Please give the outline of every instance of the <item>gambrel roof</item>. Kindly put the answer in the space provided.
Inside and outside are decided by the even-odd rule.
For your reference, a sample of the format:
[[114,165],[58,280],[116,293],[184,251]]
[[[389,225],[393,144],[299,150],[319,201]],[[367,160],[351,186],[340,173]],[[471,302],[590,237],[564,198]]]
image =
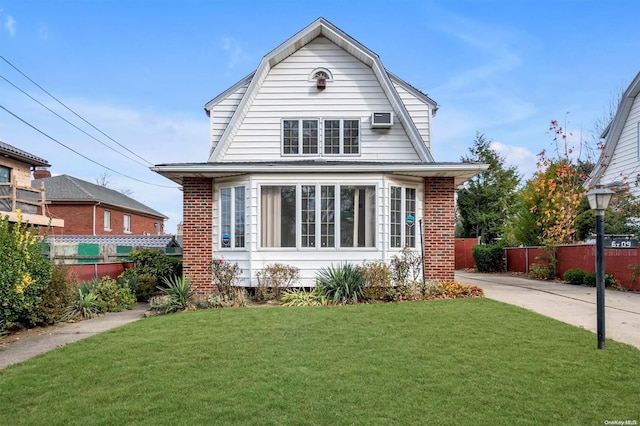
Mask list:
[[263,57],[256,71],[243,79],[205,105],[205,109],[208,114],[217,103],[239,88],[248,84],[247,89],[219,141],[209,158],[209,162],[219,162],[236,134],[271,68],[275,66],[300,49],[319,37],[325,37],[372,69],[393,110],[395,116],[402,125],[421,160],[425,162],[435,161],[394,86],[394,82],[401,86],[425,103],[430,105],[433,110],[437,110],[437,104],[426,95],[386,70],[376,54],[323,18],[319,18]]
[[605,130],[603,134],[605,138],[605,145],[599,161],[596,165],[585,185],[587,187],[598,185],[600,180],[606,172],[609,162],[612,158],[618,144],[621,134],[626,123],[635,100],[640,93],[640,71],[635,77],[627,89],[622,96],[615,117]]

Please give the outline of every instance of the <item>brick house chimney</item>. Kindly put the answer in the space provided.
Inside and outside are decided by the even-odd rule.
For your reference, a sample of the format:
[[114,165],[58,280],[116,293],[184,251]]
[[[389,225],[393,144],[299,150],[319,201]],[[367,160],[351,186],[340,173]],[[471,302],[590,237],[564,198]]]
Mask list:
[[40,168],[35,169],[33,173],[34,180],[35,179],[39,179],[51,177],[51,172],[46,168],[42,168],[38,167]]

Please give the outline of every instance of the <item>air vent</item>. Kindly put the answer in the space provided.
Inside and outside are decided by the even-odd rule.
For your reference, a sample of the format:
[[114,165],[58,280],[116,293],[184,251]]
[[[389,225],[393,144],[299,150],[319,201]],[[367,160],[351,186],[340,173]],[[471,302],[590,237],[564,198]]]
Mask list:
[[393,124],[393,112],[374,112],[371,116],[371,128],[390,128]]

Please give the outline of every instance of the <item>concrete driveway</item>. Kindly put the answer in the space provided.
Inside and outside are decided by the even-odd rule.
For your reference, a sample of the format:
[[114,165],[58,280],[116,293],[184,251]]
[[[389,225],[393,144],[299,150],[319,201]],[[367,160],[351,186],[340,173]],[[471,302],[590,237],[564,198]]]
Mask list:
[[[510,274],[493,274],[456,271],[455,276],[457,282],[470,285],[475,285],[483,289],[486,297],[492,299],[521,307],[578,327],[597,333],[596,287],[578,286],[555,282],[534,280]],[[607,289],[605,293],[605,337],[640,348],[640,294]],[[594,334],[594,348],[598,342]]]

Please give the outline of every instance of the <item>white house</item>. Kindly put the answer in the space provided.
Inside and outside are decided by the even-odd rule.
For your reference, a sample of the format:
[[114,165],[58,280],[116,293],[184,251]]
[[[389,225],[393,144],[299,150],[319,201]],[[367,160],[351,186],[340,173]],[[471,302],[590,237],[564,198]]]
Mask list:
[[615,117],[604,132],[605,141],[604,148],[599,161],[587,182],[586,186],[590,187],[601,185],[605,187],[628,188],[633,196],[640,198],[640,73],[638,73],[622,96]]
[[421,253],[424,247],[426,280],[454,280],[454,194],[457,187],[487,167],[480,164],[435,162],[432,156],[432,121],[438,105],[426,95],[385,69],[377,55],[323,18],[319,18],[265,56],[255,71],[206,104],[205,110],[210,119],[210,150],[207,162],[156,165],[152,170],[182,185],[184,195],[183,254],[184,270],[203,292],[211,289],[210,260],[219,257],[238,264],[243,270],[243,285],[256,285],[256,272],[272,263],[283,263],[300,268],[303,286],[312,286],[318,269],[343,262],[388,261],[405,246]]

